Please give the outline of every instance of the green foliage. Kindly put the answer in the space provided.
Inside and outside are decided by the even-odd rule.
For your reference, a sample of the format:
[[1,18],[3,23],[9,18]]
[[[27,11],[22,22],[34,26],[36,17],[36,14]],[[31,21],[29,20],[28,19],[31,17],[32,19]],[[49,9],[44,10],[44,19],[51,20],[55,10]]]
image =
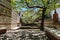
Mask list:
[[34,11],[29,12],[31,11],[27,11],[25,12],[24,13],[22,18],[24,22],[28,22],[26,21],[30,22],[34,22],[34,20],[39,16],[37,15],[36,14]]
[[[28,2],[29,4],[29,6],[38,6],[36,5],[43,7],[47,7],[47,9],[45,13],[45,16],[49,17],[50,15],[49,16],[50,11],[55,9],[59,7],[60,7],[60,3],[59,5],[60,0],[11,0],[11,4],[14,9],[18,12],[19,11],[22,11],[21,8],[26,8],[28,10],[24,12],[24,13],[22,18],[24,22],[25,21],[28,22],[26,21],[33,22],[34,22],[35,19],[39,17],[41,18],[42,11],[40,10],[42,9],[37,9],[37,11],[35,11],[35,8],[31,9],[27,8],[27,6],[25,2]],[[18,10],[18,9],[19,9],[20,10]]]

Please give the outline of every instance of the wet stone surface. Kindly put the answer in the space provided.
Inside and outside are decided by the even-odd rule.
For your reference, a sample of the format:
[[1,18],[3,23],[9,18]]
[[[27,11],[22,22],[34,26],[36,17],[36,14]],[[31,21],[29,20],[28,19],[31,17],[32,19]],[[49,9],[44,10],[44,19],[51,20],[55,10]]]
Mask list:
[[20,30],[14,31],[16,30],[10,30],[12,31],[8,31],[6,34],[0,35],[0,40],[47,40],[47,35],[46,37],[45,32],[43,32],[39,30],[40,31],[36,30],[38,31],[34,30]]

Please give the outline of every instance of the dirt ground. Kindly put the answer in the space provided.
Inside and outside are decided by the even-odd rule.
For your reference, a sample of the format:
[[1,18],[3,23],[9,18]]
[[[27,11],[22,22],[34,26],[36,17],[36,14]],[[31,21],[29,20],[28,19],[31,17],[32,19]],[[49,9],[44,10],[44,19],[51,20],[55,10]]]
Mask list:
[[58,29],[60,30],[60,23],[58,23],[58,22],[54,24],[52,20],[45,20],[44,25],[47,26],[54,26]]

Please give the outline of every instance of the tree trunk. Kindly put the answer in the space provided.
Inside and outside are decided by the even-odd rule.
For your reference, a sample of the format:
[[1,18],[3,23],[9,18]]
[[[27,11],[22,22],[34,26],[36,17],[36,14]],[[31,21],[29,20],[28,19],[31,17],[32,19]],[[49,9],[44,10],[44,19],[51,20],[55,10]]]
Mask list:
[[47,8],[43,8],[42,15],[42,19],[41,23],[40,30],[44,31],[44,17],[46,9]]

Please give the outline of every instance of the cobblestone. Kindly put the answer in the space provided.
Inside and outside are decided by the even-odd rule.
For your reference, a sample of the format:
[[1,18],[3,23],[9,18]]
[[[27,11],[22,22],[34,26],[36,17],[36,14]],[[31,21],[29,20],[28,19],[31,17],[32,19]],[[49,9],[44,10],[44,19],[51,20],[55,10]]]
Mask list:
[[8,31],[6,34],[0,35],[0,40],[47,40],[47,35],[46,37],[45,32],[39,31],[34,30],[36,31],[33,30],[20,30],[14,31],[16,30],[10,30],[12,31]]

